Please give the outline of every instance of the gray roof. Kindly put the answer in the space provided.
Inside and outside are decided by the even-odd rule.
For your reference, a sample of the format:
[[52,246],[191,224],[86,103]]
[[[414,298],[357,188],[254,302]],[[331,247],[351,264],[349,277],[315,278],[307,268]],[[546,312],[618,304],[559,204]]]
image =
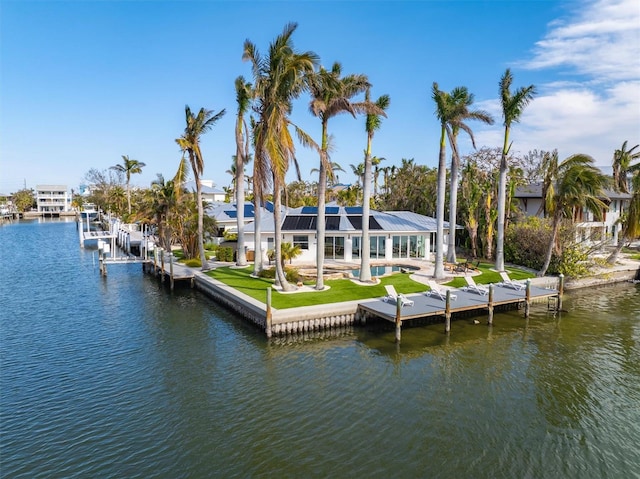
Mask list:
[[[532,183],[534,184],[525,185],[517,187],[513,197],[517,198],[542,198],[542,183]],[[614,199],[631,199],[632,195],[627,193],[623,193],[612,190],[606,189],[604,192],[606,198],[613,200]]]

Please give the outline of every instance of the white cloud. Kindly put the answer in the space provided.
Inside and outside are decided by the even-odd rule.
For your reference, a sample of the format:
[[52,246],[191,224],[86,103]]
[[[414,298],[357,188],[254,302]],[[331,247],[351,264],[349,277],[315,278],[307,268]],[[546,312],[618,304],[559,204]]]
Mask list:
[[575,19],[558,20],[549,24],[549,31],[545,38],[536,43],[533,58],[521,64],[524,68],[537,70],[558,67],[566,67],[580,74],[596,77],[599,81],[632,80],[640,78],[640,5],[637,0],[602,0],[583,4]]
[[[536,43],[534,59],[524,63],[525,68],[543,71],[563,67],[563,80],[557,80],[551,71],[548,82],[536,85],[539,93],[525,110],[518,124],[512,125],[513,152],[526,153],[531,150],[558,150],[561,159],[580,152],[591,155],[599,166],[610,165],[614,150],[628,140],[631,145],[640,144],[640,5],[637,0],[599,1],[584,4],[574,19],[567,19],[550,23],[550,30],[544,39]],[[494,145],[502,144],[502,133],[494,127],[477,133],[478,144]],[[477,105],[490,112],[501,122],[500,102],[493,100]],[[566,80],[572,72],[579,75],[575,80]],[[516,77],[514,88],[527,85],[519,85]]]

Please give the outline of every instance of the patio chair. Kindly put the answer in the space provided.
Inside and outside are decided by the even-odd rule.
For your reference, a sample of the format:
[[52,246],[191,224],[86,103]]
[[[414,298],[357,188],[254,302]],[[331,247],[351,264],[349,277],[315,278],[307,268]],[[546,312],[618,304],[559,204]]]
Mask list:
[[[426,292],[426,295],[431,297],[431,296],[440,298],[441,300],[446,301],[446,290],[440,287],[435,281],[429,280],[427,284],[431,290]],[[450,298],[452,301],[457,299],[457,295],[451,293]]]
[[511,279],[506,271],[499,273],[502,279],[502,283],[498,283],[500,286],[509,287],[519,291],[525,289],[526,284],[520,281],[516,281]]
[[463,288],[463,291],[470,291],[474,292],[483,296],[487,295],[489,291],[487,287],[480,285],[476,284],[472,276],[465,275],[464,277],[467,283],[467,286]]
[[407,298],[403,295],[397,293],[393,285],[384,285],[387,292],[386,296],[381,299],[385,302],[392,302],[396,303],[400,301],[401,306],[414,306],[414,301]]

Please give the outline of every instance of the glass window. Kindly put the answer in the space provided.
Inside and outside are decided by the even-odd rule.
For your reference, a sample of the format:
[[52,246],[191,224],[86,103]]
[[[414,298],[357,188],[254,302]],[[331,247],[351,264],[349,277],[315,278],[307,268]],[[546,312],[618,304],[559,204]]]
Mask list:
[[294,246],[298,246],[303,250],[308,250],[309,248],[309,244],[308,235],[294,235],[293,238],[293,244]]

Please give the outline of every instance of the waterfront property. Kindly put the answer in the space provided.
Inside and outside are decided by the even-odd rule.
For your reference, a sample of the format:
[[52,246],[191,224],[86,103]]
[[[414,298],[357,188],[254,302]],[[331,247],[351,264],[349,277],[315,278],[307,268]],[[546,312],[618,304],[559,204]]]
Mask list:
[[59,216],[65,213],[72,213],[71,206],[71,196],[68,192],[66,185],[36,185],[36,196],[37,210],[38,214],[46,216]]
[[[605,190],[605,196],[601,199],[609,206],[603,213],[602,221],[596,221],[592,212],[585,210],[579,210],[575,211],[573,219],[576,229],[576,241],[591,244],[605,243],[614,245],[618,243],[618,235],[622,228],[620,219],[628,207],[632,196],[631,194],[618,192],[611,190]],[[514,194],[514,198],[519,201],[520,208],[526,215],[544,217],[545,213],[542,195],[542,183],[534,183],[529,185],[519,186]]]
[[[370,259],[375,260],[397,261],[404,259],[431,259],[435,249],[436,222],[434,218],[406,211],[371,211],[369,221]],[[332,204],[325,207],[325,232],[324,251],[326,260],[350,262],[359,261],[361,252],[362,232],[362,207],[343,207]],[[304,207],[283,210],[282,231],[284,241],[300,247],[301,254],[298,260],[311,262],[315,261],[318,246],[316,236],[317,207]],[[266,208],[261,217],[261,235],[262,249],[266,256],[267,251],[273,250],[275,242],[274,235],[275,231],[272,208]],[[235,229],[236,205],[227,203],[226,207],[216,208],[213,215],[221,226],[226,226]],[[254,250],[255,244],[253,206],[247,203],[245,207],[245,244],[248,250]],[[445,235],[450,225],[445,221]]]

